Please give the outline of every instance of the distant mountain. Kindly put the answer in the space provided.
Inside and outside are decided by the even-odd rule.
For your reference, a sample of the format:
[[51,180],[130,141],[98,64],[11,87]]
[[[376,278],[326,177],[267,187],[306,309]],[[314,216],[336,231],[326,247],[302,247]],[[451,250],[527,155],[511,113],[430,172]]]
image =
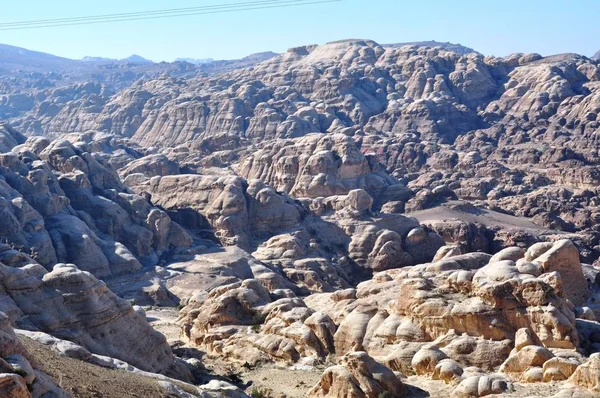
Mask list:
[[134,54],[125,58],[119,59],[103,57],[90,56],[86,56],[81,59],[81,61],[86,62],[107,63],[111,63],[126,62],[138,64],[153,64],[154,62],[143,57],[138,55]]
[[42,72],[49,72],[62,70],[63,68],[76,65],[78,61],[66,58],[64,58],[41,52],[28,50],[23,48],[2,44],[0,44],[0,66],[6,70],[18,70]]
[[266,52],[255,53],[242,58],[242,61],[246,61],[261,62],[272,58],[280,54],[269,51]]
[[182,58],[178,58],[174,61],[188,62],[200,66],[203,70],[212,69],[228,70],[253,66],[254,64],[259,63],[272,58],[280,54],[269,51],[263,52],[252,54],[240,59],[228,60],[215,60],[211,58],[204,59]]
[[88,62],[116,62],[119,60],[110,58],[102,57],[86,56],[82,58],[81,61]]
[[600,60],[600,50],[598,51],[593,55],[591,59],[596,60]]
[[205,64],[209,64],[215,61],[211,58],[202,59],[188,58],[177,58],[176,57],[175,62],[186,62],[197,65]]
[[422,41],[410,42],[387,44],[382,45],[385,47],[399,47],[407,45],[412,45],[434,47],[441,47],[449,51],[455,52],[460,54],[479,53],[471,48],[459,44],[447,42],[438,42],[433,40],[431,41]]
[[269,52],[264,52],[252,54],[241,59],[233,60],[217,60],[211,63],[199,64],[198,66],[204,73],[218,73],[238,69],[252,67],[257,64],[272,58],[280,54],[268,51]]
[[[253,66],[278,54],[272,52],[256,53],[242,59],[230,60],[190,59],[191,62],[154,62],[138,55],[132,55],[123,59],[118,59],[94,56],[87,56],[78,60],[65,58],[13,46],[0,44],[0,94],[23,94],[30,91],[55,87],[61,87],[86,82],[103,84],[110,90],[121,90],[131,85],[134,81],[145,78],[156,78],[163,75],[182,77],[190,77],[199,74],[214,74]],[[14,113],[11,107],[6,108],[0,104],[0,117],[5,117]]]
[[133,63],[138,63],[150,64],[154,63],[154,62],[143,57],[135,54],[133,54],[130,56],[122,59],[119,61],[123,61]]

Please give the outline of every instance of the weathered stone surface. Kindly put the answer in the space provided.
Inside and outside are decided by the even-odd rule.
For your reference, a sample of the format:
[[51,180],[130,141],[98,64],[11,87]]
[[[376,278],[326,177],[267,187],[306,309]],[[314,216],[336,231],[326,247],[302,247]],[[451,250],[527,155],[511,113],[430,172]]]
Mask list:
[[569,379],[573,383],[584,388],[590,389],[595,392],[600,391],[600,354],[594,352],[586,363],[579,365],[575,371]]
[[463,373],[463,369],[458,362],[451,359],[443,359],[435,366],[434,371],[432,375],[432,379],[437,380],[441,380],[449,384],[455,384],[460,382]]
[[[204,75],[184,64],[159,77],[146,75],[134,85],[126,64],[109,79],[82,83],[75,76],[17,74],[15,80],[0,78],[0,115],[29,134],[61,135],[58,140],[24,136],[7,125],[0,126],[0,270],[0,308],[18,327],[46,331],[60,338],[63,351],[83,360],[142,367],[154,372],[183,374],[165,341],[148,329],[143,309],[132,307],[111,293],[100,278],[119,294],[147,304],[185,305],[179,321],[185,341],[230,362],[330,363],[333,358],[347,358],[327,371],[315,394],[368,396],[384,392],[380,377],[387,380],[391,370],[429,376],[455,386],[454,396],[482,396],[506,391],[506,381],[490,372],[500,370],[513,381],[564,383],[566,378],[585,388],[595,388],[594,352],[598,351],[600,220],[597,132],[600,121],[600,74],[597,62],[572,54],[543,57],[536,54],[516,54],[501,58],[439,46],[382,46],[369,40],[349,40],[296,48],[249,69]],[[27,382],[36,382],[22,352],[5,364],[17,368]],[[171,383],[165,389],[176,395],[186,393]],[[357,372],[367,362],[378,371]]]
[[126,191],[115,172],[106,164],[92,155],[95,143],[90,136],[76,135],[70,138],[74,141],[59,140],[39,145],[39,140],[31,139],[14,148],[14,153],[2,154],[0,193],[4,202],[4,212],[7,222],[0,235],[4,241],[29,254],[49,269],[57,262],[74,262],[99,277],[105,277],[138,271],[143,264],[156,264],[161,256],[173,247],[189,246],[192,242],[190,236],[162,211],[154,207],[143,198]]
[[570,240],[562,240],[557,242],[548,250],[533,260],[538,263],[543,267],[545,272],[551,272],[555,271],[560,273],[563,284],[563,290],[566,296],[576,305],[581,305],[589,296],[587,281],[585,279],[579,259],[579,252]]
[[166,373],[185,378],[186,370],[179,368],[163,335],[153,330],[148,324],[145,318],[138,315],[127,301],[119,298],[107,288],[105,284],[88,272],[79,270],[74,264],[56,264],[51,272],[47,272],[38,264],[33,264],[20,268],[13,268],[0,263],[0,282],[2,293],[2,308],[13,322],[21,328],[32,330],[40,330],[74,342],[97,354],[106,355],[122,359],[144,370]]
[[7,397],[18,397],[35,398],[49,396],[60,398],[68,398],[70,395],[60,388],[54,380],[44,373],[44,364],[41,364],[19,341],[6,316],[0,312],[0,396]]
[[472,398],[486,396],[493,394],[503,394],[508,388],[508,383],[501,378],[490,376],[472,376],[463,380],[453,391],[451,397],[454,398]]
[[340,365],[334,366],[325,370],[319,384],[314,387],[308,394],[309,397],[332,397],[374,398],[379,397],[386,393],[394,397],[400,397],[407,396],[408,391],[396,374],[383,365],[377,362],[366,353],[361,351],[348,353],[340,359]]
[[500,371],[504,373],[523,373],[531,367],[539,367],[543,365],[553,357],[553,354],[548,350],[542,347],[530,345],[525,347],[524,347],[517,353],[509,357],[502,365]]

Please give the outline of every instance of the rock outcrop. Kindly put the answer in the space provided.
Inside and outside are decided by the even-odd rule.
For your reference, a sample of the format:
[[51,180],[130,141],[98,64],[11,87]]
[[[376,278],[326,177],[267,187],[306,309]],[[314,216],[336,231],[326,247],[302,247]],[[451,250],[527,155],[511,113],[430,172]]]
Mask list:
[[[268,362],[328,366],[310,396],[378,397],[407,395],[411,381],[427,380],[455,398],[502,394],[541,381],[564,387],[562,395],[598,390],[600,224],[598,130],[600,126],[600,69],[596,61],[572,53],[546,57],[534,53],[492,57],[451,45],[414,44],[383,46],[368,40],[345,40],[318,46],[296,47],[281,55],[247,60],[254,67],[211,74],[185,63],[137,69],[140,79],[99,73],[98,77],[12,73],[13,79],[0,78],[0,115],[31,138],[4,123],[0,128],[0,307],[13,325],[34,333],[50,333],[53,346],[68,346],[71,354],[133,370],[189,378],[187,367],[175,357],[165,338],[151,329],[143,313],[109,290],[144,304],[182,306],[178,322],[187,351],[202,350],[207,361],[222,360],[251,368]],[[25,355],[5,358],[7,365],[18,372],[3,378],[0,387],[27,395],[36,367]],[[242,395],[240,391],[215,383],[196,393]],[[176,383],[161,378],[170,394],[186,396]]]
[[[51,272],[47,272],[42,266],[32,261],[25,261],[24,263],[7,265],[0,264],[1,281],[2,311],[6,313],[12,323],[23,329],[32,330],[39,330],[81,345],[93,353],[121,359],[141,369],[156,373],[163,373],[185,378],[187,370],[176,362],[164,336],[152,329],[144,317],[135,312],[128,301],[119,298],[107,288],[105,284],[88,272],[79,270],[74,264],[56,264]],[[15,255],[8,250],[3,252],[3,259],[9,258]]]
[[[371,396],[374,374],[387,374],[382,370],[367,376],[358,376],[344,358],[368,357],[369,363],[403,373],[427,376],[455,386],[453,397],[481,396],[506,391],[511,379],[519,382],[577,380],[589,388],[594,356],[586,363],[575,313],[582,313],[574,303],[582,306],[589,296],[587,280],[579,291],[567,291],[563,287],[581,282],[583,268],[572,250],[572,242],[563,240],[550,244],[537,244],[526,250],[516,247],[508,248],[492,256],[483,253],[453,254],[442,248],[444,255],[434,262],[376,273],[371,280],[359,284],[357,288],[328,293],[318,293],[301,299],[283,290],[270,292],[258,279],[212,289],[209,294],[194,298],[181,315],[182,336],[211,354],[242,362],[281,361],[291,363],[306,360],[324,362],[334,353],[340,364],[326,370],[320,383],[312,392],[313,396],[335,396],[342,393],[351,396]],[[357,366],[365,375],[369,366]],[[493,370],[499,370],[502,375],[493,375]]]
[[60,388],[56,382],[44,372],[44,365],[39,362],[20,342],[11,326],[8,318],[2,313],[0,313],[0,396],[6,397],[29,398],[47,397],[66,398],[71,396]]
[[[98,277],[104,277],[137,271],[144,265],[157,264],[160,257],[174,247],[182,247],[190,245],[192,241],[188,233],[170,219],[165,212],[154,207],[144,198],[127,191],[112,168],[93,156],[94,148],[80,136],[81,140],[72,142],[65,140],[51,142],[45,139],[33,138],[26,141],[21,139],[11,152],[0,155],[0,194],[4,202],[5,226],[0,234],[4,242],[29,254],[49,269],[58,262],[70,262],[78,264]],[[4,136],[20,138],[11,131],[4,130]]]
[[340,359],[340,365],[334,366],[325,370],[319,384],[312,389],[308,396],[311,397],[336,397],[377,398],[383,396],[400,397],[407,396],[408,392],[402,382],[396,374],[382,364],[378,363],[365,352],[351,352]]

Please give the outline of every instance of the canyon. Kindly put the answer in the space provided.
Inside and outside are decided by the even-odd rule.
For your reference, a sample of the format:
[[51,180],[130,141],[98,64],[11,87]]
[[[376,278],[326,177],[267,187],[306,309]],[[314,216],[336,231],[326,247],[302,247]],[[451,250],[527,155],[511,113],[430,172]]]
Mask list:
[[[374,41],[354,39],[292,48],[283,54],[263,53],[233,61],[155,63],[93,59],[77,61],[26,52],[0,63],[0,343],[0,395],[19,397],[165,396],[170,397],[477,397],[490,395],[522,397],[594,397],[600,393],[600,145],[600,62],[579,54],[487,56],[453,43],[421,42],[380,45]],[[28,55],[49,66],[27,68]]]

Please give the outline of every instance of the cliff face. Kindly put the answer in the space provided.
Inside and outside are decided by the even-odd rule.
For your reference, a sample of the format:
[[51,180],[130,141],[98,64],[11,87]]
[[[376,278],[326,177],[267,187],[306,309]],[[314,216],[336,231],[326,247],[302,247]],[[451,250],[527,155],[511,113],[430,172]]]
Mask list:
[[73,264],[56,264],[51,272],[46,272],[41,265],[23,259],[18,263],[14,263],[15,251],[4,248],[3,257],[13,261],[10,265],[2,264],[0,271],[2,275],[2,309],[19,328],[42,331],[60,338],[71,341],[86,348],[92,353],[121,359],[141,369],[156,373],[164,373],[179,377],[185,377],[186,372],[176,365],[172,352],[163,335],[153,330],[144,317],[135,312],[128,301],[119,298],[107,288],[105,284],[89,273],[80,270]]
[[152,206],[142,197],[127,192],[115,172],[92,155],[92,150],[86,142],[54,141],[38,138],[27,141],[6,127],[2,132],[5,141],[12,151],[1,155],[0,168],[3,209],[6,220],[0,236],[33,256],[42,264],[50,267],[57,262],[75,262],[98,277],[122,274],[139,270],[143,264],[156,264],[160,256],[169,248],[189,245],[191,240],[187,233],[175,223],[162,211]]

